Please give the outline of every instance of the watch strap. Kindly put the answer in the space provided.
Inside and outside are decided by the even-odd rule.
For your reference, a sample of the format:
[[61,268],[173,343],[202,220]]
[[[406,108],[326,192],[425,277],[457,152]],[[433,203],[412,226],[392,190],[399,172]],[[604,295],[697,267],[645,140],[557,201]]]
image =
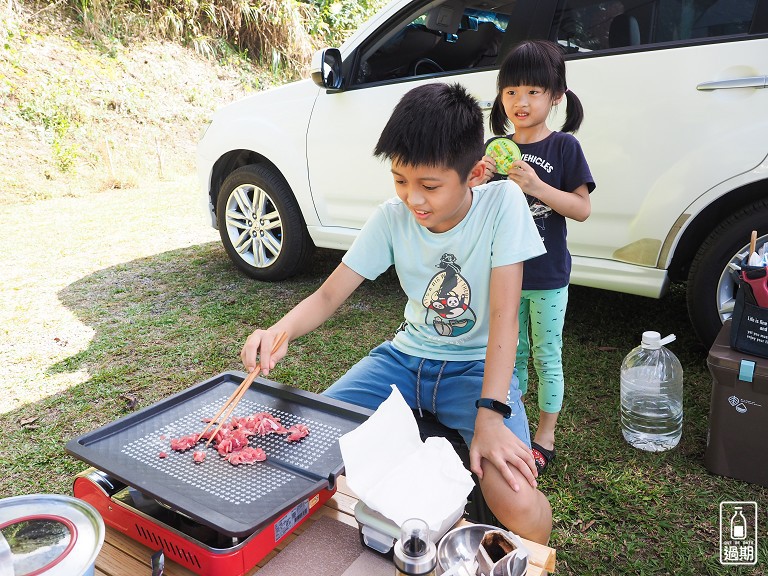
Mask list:
[[476,400],[475,405],[478,408],[485,408],[501,414],[505,418],[509,418],[512,412],[511,408],[506,403],[490,398],[481,398]]

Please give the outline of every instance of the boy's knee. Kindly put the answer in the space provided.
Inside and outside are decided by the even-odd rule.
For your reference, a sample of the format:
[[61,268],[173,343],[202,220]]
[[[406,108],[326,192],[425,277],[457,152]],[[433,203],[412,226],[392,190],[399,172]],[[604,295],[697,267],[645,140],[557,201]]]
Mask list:
[[518,519],[522,522],[526,522],[546,514],[549,509],[549,504],[547,500],[540,491],[533,489],[522,489],[512,497],[503,498],[496,506],[498,508],[496,516],[500,519]]
[[506,527],[514,533],[533,541],[543,544],[547,544],[551,533],[552,525],[552,511],[548,500],[540,491],[535,490],[530,498],[521,499],[509,507],[503,520],[499,518]]
[[502,477],[500,483],[497,478],[489,482],[490,478],[480,481],[484,496],[489,507],[498,520],[509,530],[525,538],[544,544],[548,542],[552,526],[552,511],[548,500],[542,492],[532,487],[521,477],[521,489],[517,492],[513,491]]
[[543,544],[548,542],[552,527],[552,513],[550,505],[545,496],[539,490],[534,490],[525,497],[513,498],[500,503],[497,510],[491,509],[496,517],[507,529],[524,538]]

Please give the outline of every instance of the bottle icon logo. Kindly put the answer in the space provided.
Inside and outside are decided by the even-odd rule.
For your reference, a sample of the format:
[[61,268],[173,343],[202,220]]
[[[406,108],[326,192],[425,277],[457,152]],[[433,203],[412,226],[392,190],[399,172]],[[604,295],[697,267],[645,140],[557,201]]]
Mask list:
[[720,503],[720,564],[725,565],[755,565],[757,561],[757,502],[743,502],[725,501]]
[[746,524],[746,520],[742,512],[742,507],[736,505],[734,514],[731,519],[730,524],[730,532],[732,540],[742,540],[746,539],[746,533],[747,529]]

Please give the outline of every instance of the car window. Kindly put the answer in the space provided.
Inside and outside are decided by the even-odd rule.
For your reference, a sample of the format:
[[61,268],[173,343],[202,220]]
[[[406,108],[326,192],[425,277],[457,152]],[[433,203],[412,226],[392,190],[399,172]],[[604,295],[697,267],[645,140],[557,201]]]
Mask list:
[[494,66],[497,62],[515,2],[490,10],[457,0],[429,3],[403,21],[391,23],[385,27],[362,48],[354,84],[364,84],[445,72],[452,72]]
[[351,82],[352,86],[383,82],[431,74],[452,73],[497,66],[511,46],[526,38],[549,38],[558,41],[566,53],[574,53],[748,34],[757,0],[560,0],[502,0],[492,3],[482,0],[434,0],[423,4],[414,3],[412,10],[381,27],[361,48]]
[[567,0],[555,16],[555,37],[567,52],[579,52],[728,36],[748,33],[757,0],[614,0],[598,2],[587,0]]

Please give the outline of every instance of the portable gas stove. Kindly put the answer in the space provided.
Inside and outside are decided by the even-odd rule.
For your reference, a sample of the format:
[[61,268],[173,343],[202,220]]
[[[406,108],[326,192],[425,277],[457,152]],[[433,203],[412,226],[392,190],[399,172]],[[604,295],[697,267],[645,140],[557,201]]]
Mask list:
[[[256,379],[236,408],[234,416],[245,416],[258,412],[270,412],[286,427],[299,423],[309,426],[310,434],[297,443],[287,443],[282,435],[252,436],[249,445],[265,449],[267,461],[233,467],[209,445],[205,462],[193,462],[192,451],[176,452],[169,448],[170,439],[202,431],[205,419],[213,416],[246,376],[240,372],[225,372],[166,399],[68,442],[66,451],[94,467],[75,477],[73,494],[95,506],[107,524],[155,550],[162,549],[165,555],[200,575],[242,576],[264,558],[277,544],[316,511],[336,492],[336,479],[344,469],[337,438],[361,424],[371,414],[369,410],[260,378]],[[203,450],[202,441],[195,449]]]

